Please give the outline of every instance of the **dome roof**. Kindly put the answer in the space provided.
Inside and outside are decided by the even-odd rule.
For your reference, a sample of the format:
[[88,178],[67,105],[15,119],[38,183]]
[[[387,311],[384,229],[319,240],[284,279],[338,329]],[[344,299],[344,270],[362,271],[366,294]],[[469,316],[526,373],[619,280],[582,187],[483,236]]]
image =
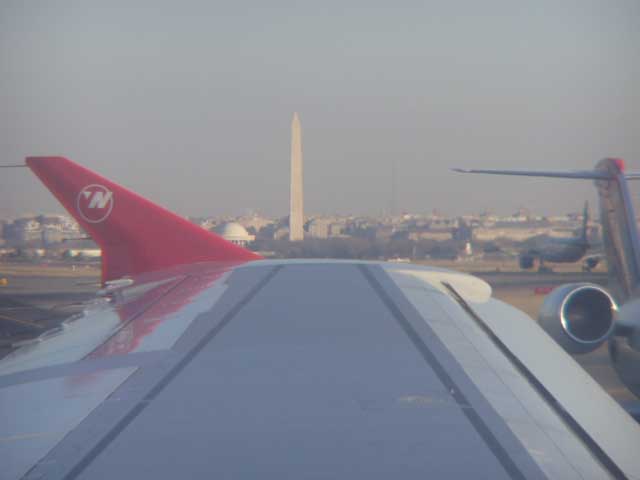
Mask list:
[[246,240],[251,239],[247,231],[243,226],[238,223],[234,222],[228,222],[216,228],[216,232],[223,237],[228,240]]

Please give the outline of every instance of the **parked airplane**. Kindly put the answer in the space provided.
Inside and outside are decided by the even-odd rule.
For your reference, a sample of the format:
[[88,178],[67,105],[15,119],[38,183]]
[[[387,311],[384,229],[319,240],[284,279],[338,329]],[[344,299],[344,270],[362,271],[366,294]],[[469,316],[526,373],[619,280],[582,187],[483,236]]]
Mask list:
[[622,159],[607,158],[600,161],[593,170],[565,172],[473,169],[453,169],[458,172],[489,174],[579,179],[589,179],[595,182],[599,195],[601,221],[603,230],[603,243],[609,274],[608,291],[597,285],[585,283],[564,285],[555,289],[546,298],[540,312],[539,323],[554,339],[570,353],[586,353],[594,350],[608,340],[611,360],[618,374],[626,385],[636,396],[640,395],[640,246],[635,214],[627,181],[640,179],[640,173],[625,173]]
[[536,260],[539,262],[539,269],[544,269],[544,262],[555,263],[573,263],[582,259],[590,246],[588,240],[588,203],[585,202],[583,213],[583,220],[581,232],[578,236],[570,238],[558,238],[546,236],[541,236],[535,237],[530,240],[526,249],[519,254],[519,264],[521,268],[526,269],[533,268]]
[[[102,177],[61,157],[27,158],[27,164],[103,249],[103,287],[100,300],[88,305],[85,312],[20,348],[0,362],[0,477],[61,479],[108,478],[479,478],[640,478],[640,426],[525,314],[491,297],[491,287],[479,278],[440,269],[382,262],[307,260],[260,260],[256,254],[231,244]],[[567,320],[580,323],[577,314]]]

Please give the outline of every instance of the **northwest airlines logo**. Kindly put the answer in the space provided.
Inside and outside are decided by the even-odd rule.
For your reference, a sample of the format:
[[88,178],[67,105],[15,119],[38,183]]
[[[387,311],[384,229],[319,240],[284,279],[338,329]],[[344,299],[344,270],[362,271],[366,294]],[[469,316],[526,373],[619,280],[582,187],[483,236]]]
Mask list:
[[89,223],[99,223],[105,220],[110,214],[112,210],[114,201],[112,192],[102,185],[97,184],[93,184],[84,187],[79,193],[77,197],[77,209],[81,217]]

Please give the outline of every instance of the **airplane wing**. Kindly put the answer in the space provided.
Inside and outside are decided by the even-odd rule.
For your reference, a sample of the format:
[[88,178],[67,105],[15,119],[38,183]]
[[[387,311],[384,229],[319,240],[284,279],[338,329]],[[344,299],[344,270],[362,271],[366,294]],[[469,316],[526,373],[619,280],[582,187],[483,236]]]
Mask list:
[[95,302],[57,329],[27,343],[0,362],[0,478],[302,478],[640,478],[640,427],[562,350],[526,314],[492,298],[490,286],[474,277],[440,269],[379,262],[308,260],[258,260],[224,259],[218,251],[214,260],[178,264],[128,275],[131,281],[108,284]]

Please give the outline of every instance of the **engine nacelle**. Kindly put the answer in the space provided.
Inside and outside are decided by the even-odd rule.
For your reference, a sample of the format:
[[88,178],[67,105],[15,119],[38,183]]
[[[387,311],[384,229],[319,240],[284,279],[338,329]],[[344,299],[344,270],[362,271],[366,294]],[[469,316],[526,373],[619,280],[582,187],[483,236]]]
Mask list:
[[569,353],[574,354],[588,353],[596,349],[612,336],[615,326],[618,308],[614,299],[605,289],[595,284],[581,283],[563,285],[553,290],[545,299],[539,314],[538,321],[542,328],[561,346]]
[[589,271],[597,267],[597,266],[600,262],[600,258],[597,256],[593,255],[583,259],[583,270],[588,271]]
[[521,269],[529,269],[533,268],[535,259],[535,257],[531,255],[522,254],[524,255],[520,255],[519,260],[519,265]]
[[616,372],[622,381],[629,390],[640,398],[640,352],[632,348],[624,338],[619,338],[613,337],[609,342],[609,353],[611,361]]
[[623,382],[636,396],[640,397],[640,298],[630,300],[619,308],[616,329],[616,337],[612,337],[609,342],[609,352],[612,363],[616,371]]

